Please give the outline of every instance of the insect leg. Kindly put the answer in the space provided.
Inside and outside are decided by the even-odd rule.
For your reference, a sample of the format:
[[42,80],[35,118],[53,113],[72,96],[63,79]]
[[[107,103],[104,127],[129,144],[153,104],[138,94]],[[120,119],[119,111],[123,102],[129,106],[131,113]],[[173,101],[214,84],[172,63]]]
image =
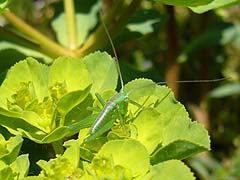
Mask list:
[[154,104],[154,109],[156,107],[168,97],[171,92],[171,90],[169,90],[167,94],[160,100],[157,100]]
[[96,96],[98,100],[101,104],[103,107],[104,107],[106,103],[104,99],[103,99],[99,93],[95,93]]
[[138,108],[134,114],[134,116],[140,112],[144,107],[144,106],[147,102],[150,97],[149,95],[144,101],[142,104],[140,104],[136,102],[129,99],[129,102],[134,105],[138,107]]

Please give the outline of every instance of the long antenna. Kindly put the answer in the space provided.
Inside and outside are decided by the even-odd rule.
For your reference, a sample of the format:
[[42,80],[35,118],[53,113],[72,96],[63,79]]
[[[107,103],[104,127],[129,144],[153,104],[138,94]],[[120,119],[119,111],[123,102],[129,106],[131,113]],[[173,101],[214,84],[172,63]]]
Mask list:
[[172,83],[206,83],[217,82],[225,80],[231,79],[231,77],[226,77],[224,78],[213,79],[209,79],[193,80],[187,80],[171,81],[166,81],[156,82],[158,83],[153,82],[150,84],[145,85],[140,87],[131,89],[128,93],[128,95],[132,93],[135,90],[144,88],[154,85],[160,85]]
[[121,84],[121,88],[123,91],[124,84],[120,68],[119,63],[118,57],[116,51],[112,40],[108,30],[105,24],[104,20],[102,20],[102,23],[105,31],[110,42],[111,46],[112,47],[116,62],[117,69],[120,79]]
[[208,79],[194,80],[187,80],[173,81],[157,82],[156,84],[158,85],[170,83],[206,83],[217,82],[225,80],[230,79],[229,77],[225,77],[225,78],[212,79]]

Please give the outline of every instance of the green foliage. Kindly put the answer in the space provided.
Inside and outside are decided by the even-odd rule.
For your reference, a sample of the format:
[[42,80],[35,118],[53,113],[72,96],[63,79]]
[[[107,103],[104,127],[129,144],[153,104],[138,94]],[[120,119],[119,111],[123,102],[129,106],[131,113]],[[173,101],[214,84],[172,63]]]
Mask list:
[[[92,123],[92,118],[86,116],[91,113],[86,111],[86,107],[81,107],[92,103],[91,102],[91,98],[87,98],[89,95],[91,80],[90,74],[84,62],[87,64],[91,63],[86,55],[85,60],[80,60],[65,58],[58,58],[50,68],[37,62],[36,60],[29,58],[16,64],[9,72],[6,79],[3,83],[0,90],[2,95],[1,100],[1,124],[6,126],[13,134],[21,134],[38,143],[48,143],[59,140],[65,136],[69,136],[78,132],[81,126],[85,127]],[[95,57],[93,56],[99,56],[102,60],[101,63],[105,61],[103,70],[109,69],[113,79],[113,84],[110,79],[107,81],[98,81],[92,89],[91,91],[96,91],[95,88],[101,88],[102,91],[105,88],[115,87],[117,80],[113,75],[117,76],[116,69],[112,71],[114,62],[109,59],[109,56],[103,53],[100,55],[98,52],[89,56]],[[81,108],[85,108],[85,110],[83,109],[85,115],[80,118],[82,119],[75,119],[76,111],[81,113]],[[99,71],[102,75],[102,80],[109,75]],[[101,87],[102,83],[106,83],[106,86]],[[7,115],[9,117],[7,122],[5,119]],[[21,76],[16,75],[21,72]],[[78,105],[79,105],[77,109],[73,109]],[[64,66],[64,72],[62,69]]]
[[[95,3],[89,10],[89,12],[77,12],[76,14],[76,18],[77,32],[81,32],[82,33],[78,33],[77,46],[79,46],[83,44],[87,38],[88,35],[92,29],[96,26],[97,22],[97,14],[100,8],[99,3]],[[60,14],[52,21],[52,23],[51,24],[53,29],[55,32],[56,33],[58,42],[64,46],[67,47],[69,46],[68,34],[67,29],[68,25],[65,23],[67,23],[65,14],[64,12]]]
[[239,0],[213,0],[212,2],[208,4],[195,7],[190,8],[195,12],[198,13],[203,13],[210,10],[219,8],[227,6],[236,5],[234,4],[239,4],[240,2]]
[[210,92],[209,97],[214,98],[222,98],[234,95],[239,95],[240,93],[240,84],[238,83],[230,83],[232,84],[227,84],[219,87],[215,89]]
[[[209,150],[210,141],[206,131],[198,122],[191,122],[183,105],[176,101],[171,90],[164,86],[155,85],[151,80],[143,79],[137,79],[126,84],[124,91],[129,94],[129,100],[136,102],[130,105],[120,113],[121,102],[118,110],[113,111],[103,130],[88,142],[83,142],[87,135],[88,129],[95,120],[99,112],[88,111],[89,107],[99,109],[100,104],[95,97],[95,92],[100,93],[105,102],[114,95],[117,82],[117,72],[114,60],[107,53],[96,52],[80,59],[62,57],[57,59],[51,66],[44,65],[31,58],[25,60],[18,63],[11,68],[0,89],[2,95],[0,103],[1,124],[14,134],[19,134],[38,143],[53,143],[56,148],[56,141],[60,142],[66,138],[79,132],[79,140],[72,140],[65,142],[66,151],[61,155],[57,155],[57,158],[47,161],[41,160],[37,163],[42,169],[39,178],[61,179],[64,177],[73,179],[86,178],[126,179],[154,177],[162,177],[161,171],[157,172],[159,168],[169,171],[177,166],[176,177],[181,170],[183,175],[190,179],[192,178],[190,171],[179,161],[199,152]],[[16,158],[21,144],[13,143],[18,148],[9,163],[13,162]],[[12,150],[1,148],[3,155]],[[174,161],[166,161],[171,159],[179,159]],[[20,170],[25,172],[27,168]]]
[[[171,90],[165,86],[156,85],[151,79],[158,81],[169,73],[178,79],[194,79],[194,76],[186,77],[187,72],[194,71],[203,73],[193,75],[207,79],[218,76],[233,77],[232,81],[239,79],[239,14],[237,8],[218,9],[238,4],[240,0],[151,0],[147,1],[127,0],[108,1],[92,0],[41,1],[28,0],[16,1],[8,7],[11,0],[0,0],[0,14],[11,10],[0,18],[0,85],[0,148],[0,179],[44,180],[49,179],[108,179],[112,180],[149,179],[195,179],[188,165],[195,170],[198,179],[231,179],[238,178],[240,169],[239,138],[235,138],[239,132],[237,112],[231,113],[231,109],[238,109],[239,90],[239,83],[233,82],[220,86],[211,91],[206,88],[188,91],[184,98],[182,89],[177,99],[188,98],[199,104],[197,110],[203,108],[199,114],[205,116],[204,107],[208,101],[218,101],[219,106],[213,105],[209,114],[214,151],[224,144],[224,150],[213,152],[220,160],[227,151],[231,156],[229,160],[225,154],[222,162],[210,158],[185,160],[193,155],[210,149],[210,139],[208,133],[199,122],[191,120],[184,106],[175,99]],[[103,105],[117,94],[118,74],[115,62],[108,53],[95,52],[86,56],[89,52],[108,47],[102,21],[104,21],[115,45],[125,42],[120,48],[121,65],[127,62],[127,67],[122,67],[124,82],[131,81],[124,86],[122,97],[128,96],[127,101],[121,101],[105,118],[104,124],[94,133],[89,135],[89,129],[102,111]],[[173,64],[180,68],[180,64],[164,62],[176,58],[186,70],[181,70],[181,76],[167,68]],[[214,9],[219,10],[199,16],[191,12],[187,8],[199,14]],[[224,102],[220,102],[220,98],[224,98]],[[31,55],[35,58],[25,58]],[[150,77],[139,79],[135,77]],[[225,97],[232,97],[230,101]],[[182,6],[173,7],[164,5]],[[182,161],[187,162],[187,167]],[[193,114],[197,114],[193,108]],[[229,130],[229,126],[235,128]],[[214,140],[219,139],[220,143]],[[42,169],[37,169],[34,165]]]
[[183,0],[185,1],[179,0],[151,0],[154,1],[159,2],[170,5],[179,6],[188,6],[186,7],[193,6],[198,6],[210,3],[210,2],[214,0],[200,0],[202,1],[196,0]]
[[142,180],[147,180],[151,179],[153,180],[164,179],[169,180],[178,179],[180,178],[186,180],[193,180],[195,179],[192,173],[187,166],[183,163],[179,161],[175,160],[170,160],[159,164],[155,165],[150,168],[150,172],[143,177]]
[[9,140],[5,140],[3,136],[0,133],[0,175],[1,179],[5,179],[9,180],[26,177],[28,173],[29,165],[28,155],[22,155],[18,156],[23,140],[20,136],[11,137]]
[[4,13],[6,10],[6,8],[10,2],[11,1],[13,0],[0,0],[0,13]]

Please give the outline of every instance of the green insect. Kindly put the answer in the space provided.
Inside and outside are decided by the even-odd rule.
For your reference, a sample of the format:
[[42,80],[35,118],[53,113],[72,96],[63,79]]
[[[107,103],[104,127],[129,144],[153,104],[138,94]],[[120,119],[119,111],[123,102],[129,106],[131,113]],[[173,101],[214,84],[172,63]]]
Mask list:
[[[91,126],[89,131],[89,135],[85,140],[86,143],[95,139],[110,129],[113,125],[116,118],[111,117],[115,114],[120,114],[121,117],[121,110],[120,112],[121,107],[126,107],[129,102],[134,104],[138,106],[142,106],[132,101],[128,98],[129,96],[133,91],[133,90],[128,91],[130,92],[125,92],[124,89],[124,84],[122,76],[119,65],[117,54],[113,44],[112,40],[104,22],[102,22],[104,28],[113,50],[116,62],[116,65],[120,80],[121,84],[121,88],[120,92],[113,96],[107,103],[103,102],[102,98],[98,95],[97,96],[98,99],[104,107],[97,117],[96,119]],[[214,82],[221,81],[227,78],[220,78],[222,79],[204,80],[192,80],[171,82],[174,83],[180,83],[207,82]],[[134,89],[135,90],[155,85],[159,85],[168,83],[172,83],[170,82],[159,82],[157,83],[153,83]],[[171,92],[169,90],[169,92],[166,96]],[[126,111],[122,111],[123,113]]]

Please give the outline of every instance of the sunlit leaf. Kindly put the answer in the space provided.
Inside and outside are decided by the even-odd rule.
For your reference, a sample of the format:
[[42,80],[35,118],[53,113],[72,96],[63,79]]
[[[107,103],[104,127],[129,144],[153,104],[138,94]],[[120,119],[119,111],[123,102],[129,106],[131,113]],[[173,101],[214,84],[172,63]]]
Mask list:
[[0,154],[0,160],[4,162],[9,165],[14,161],[15,161],[19,153],[23,140],[21,137],[22,136],[14,136],[16,137],[11,137],[10,139],[6,141],[3,137],[0,140],[1,151]]
[[92,90],[91,88],[91,92],[95,97],[95,92],[99,92],[98,93],[105,91],[103,90],[115,89],[117,85],[118,73],[117,74],[116,64],[111,56],[106,53],[102,53],[98,51],[94,53],[92,53],[84,57],[83,60],[87,67],[89,71],[91,78],[93,81]]
[[96,158],[112,158],[114,166],[115,165],[119,165],[125,168],[130,170],[132,175],[135,177],[144,175],[149,169],[149,159],[148,154],[146,149],[142,144],[135,140],[130,140],[124,139],[126,140],[116,140],[110,141],[103,146],[100,150],[96,156]]
[[[138,112],[139,107],[133,105],[129,105],[129,110],[132,114],[139,113],[133,123],[136,127],[136,131],[140,133],[134,137],[146,146],[150,154],[156,148],[151,158],[151,162],[155,164],[162,161],[170,159],[183,159],[194,154],[210,149],[210,142],[208,134],[201,124],[196,122],[192,122],[183,105],[176,101],[171,91],[167,87],[154,85],[154,83],[148,80],[141,79],[132,81],[126,85],[126,91],[130,91],[129,98],[139,104],[149,108],[150,107],[155,110],[148,109]],[[167,152],[164,155],[163,151]],[[182,147],[180,148],[174,148],[176,147]]]
[[183,0],[185,1],[181,0],[150,0],[153,1],[158,2],[170,5],[179,6],[197,6],[207,4],[211,2],[212,1],[214,0],[200,0],[202,1],[196,0]]
[[176,160],[171,160],[155,165],[150,168],[150,172],[141,179],[144,180],[149,180],[149,179],[153,180],[157,180],[161,179],[168,180],[182,179],[187,180],[194,180],[195,178],[190,170],[185,164],[180,161]]
[[195,12],[198,13],[203,13],[210,10],[223,7],[227,6],[236,5],[234,4],[239,4],[240,2],[240,0],[213,0],[212,2],[208,4],[195,7],[190,8]]

